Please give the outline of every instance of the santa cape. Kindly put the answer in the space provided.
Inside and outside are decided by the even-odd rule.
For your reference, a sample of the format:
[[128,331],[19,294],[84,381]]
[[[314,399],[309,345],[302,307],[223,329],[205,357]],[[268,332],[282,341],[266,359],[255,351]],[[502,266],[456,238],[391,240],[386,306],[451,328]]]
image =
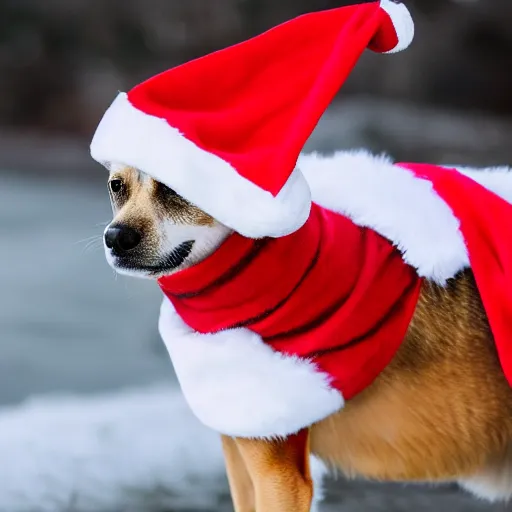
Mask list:
[[[356,225],[368,227],[392,242],[399,250],[405,262],[414,268],[419,276],[443,284],[463,269],[471,266],[491,325],[502,367],[508,379],[512,381],[512,363],[510,338],[512,305],[509,291],[512,287],[510,272],[512,235],[508,229],[508,214],[512,212],[512,174],[505,168],[476,171],[415,164],[394,164],[388,159],[360,153],[338,153],[328,159],[313,155],[300,157],[299,166],[307,181],[316,204],[346,216]],[[310,360],[274,350],[256,333],[247,328],[226,329],[210,334],[199,334],[183,321],[166,297],[162,305],[159,326],[186,398],[194,412],[207,425],[227,435],[265,437],[287,435],[322,419],[343,407],[345,397],[332,383],[332,378]]]
[[[250,239],[234,232],[207,258],[195,265],[159,279],[161,289],[171,302],[180,318],[192,329],[203,334],[213,334],[221,331],[245,328],[258,335],[270,348],[286,357],[293,356],[311,362],[317,373],[327,375],[325,387],[336,389],[347,401],[368,387],[389,364],[404,339],[416,306],[422,283],[414,268],[407,264],[392,243],[373,230],[359,226],[345,216],[313,204],[308,221],[291,235],[276,238]],[[268,375],[268,379],[280,379],[280,373]]]

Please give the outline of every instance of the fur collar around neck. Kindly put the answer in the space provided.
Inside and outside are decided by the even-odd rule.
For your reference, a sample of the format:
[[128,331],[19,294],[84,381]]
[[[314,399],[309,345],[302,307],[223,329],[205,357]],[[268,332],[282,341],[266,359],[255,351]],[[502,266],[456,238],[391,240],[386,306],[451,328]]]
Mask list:
[[[328,159],[313,155],[300,157],[299,165],[310,186],[318,210],[340,213],[337,217],[351,223],[359,233],[354,247],[362,247],[361,234],[368,232],[390,242],[402,259],[402,268],[413,269],[415,278],[426,278],[443,284],[464,268],[472,266],[488,312],[504,370],[508,377],[512,377],[512,357],[506,341],[510,338],[505,320],[512,309],[507,289],[508,281],[502,270],[508,268],[508,240],[512,240],[507,224],[512,205],[512,175],[507,168],[480,170],[462,169],[458,172],[433,166],[395,165],[385,157],[374,157],[363,152],[336,154]],[[201,307],[201,294],[189,297],[190,290],[197,291],[209,286],[235,260],[262,243],[246,240],[240,244],[232,237],[204,266],[213,265],[215,271],[203,281],[200,270],[192,268],[189,276],[177,274],[174,282],[161,283],[165,295],[160,320],[160,331],[168,349],[185,396],[197,416],[207,425],[227,435],[270,437],[290,434],[335,412],[365,384],[349,375],[343,375],[344,360],[332,356],[348,351],[352,345],[329,338],[330,347],[346,347],[342,350],[326,351],[329,356],[324,362],[308,337],[286,350],[287,338],[271,337],[281,330],[274,314],[260,318],[261,308],[254,324],[232,322],[226,312],[233,307],[232,297],[225,295],[222,314],[210,316],[207,298]],[[279,268],[266,273],[268,281],[255,279],[255,290],[278,303],[297,283],[297,277],[306,273],[315,251],[315,236],[304,236],[306,251],[297,253],[296,248],[281,258],[282,264],[293,278],[287,284],[279,282]],[[317,305],[315,301],[332,283],[327,265],[324,261],[318,268],[326,281],[310,281],[313,291],[291,317],[303,324]],[[356,266],[355,281],[348,278],[339,284],[354,293],[354,283],[361,282],[360,268]],[[406,280],[395,279],[393,286],[407,290]],[[255,304],[249,290],[242,290],[251,307]],[[394,354],[397,340],[387,340]],[[238,257],[216,258],[224,252]],[[414,304],[412,291],[407,304]],[[317,306],[326,307],[323,297]],[[494,250],[499,257],[489,259]]]

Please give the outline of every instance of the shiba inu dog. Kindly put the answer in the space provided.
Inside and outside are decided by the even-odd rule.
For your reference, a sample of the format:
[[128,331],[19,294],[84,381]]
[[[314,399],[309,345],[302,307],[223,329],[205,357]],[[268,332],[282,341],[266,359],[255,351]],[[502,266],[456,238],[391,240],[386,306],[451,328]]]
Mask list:
[[91,145],[91,156],[111,171],[109,186],[115,217],[104,233],[107,260],[119,272],[156,279],[164,295],[158,324],[183,392],[193,412],[205,424],[222,435],[229,480],[236,512],[306,512],[311,509],[313,488],[309,455],[313,454],[350,477],[397,481],[457,482],[477,495],[495,501],[512,496],[512,231],[512,174],[505,168],[479,171],[424,164],[400,164],[362,152],[336,154],[332,157],[300,156],[307,140],[365,49],[387,55],[405,50],[413,42],[414,24],[407,8],[395,0],[382,0],[301,15],[256,37],[160,73],[116,97],[97,126]]
[[[291,435],[275,436],[222,436],[228,475],[236,512],[310,511],[313,490],[308,455],[313,454],[349,477],[363,477],[381,481],[420,482],[456,482],[479,497],[491,500],[506,500],[512,496],[512,389],[503,372],[488,319],[472,269],[466,266],[443,284],[428,278],[421,282],[418,298],[404,339],[389,363],[373,382],[351,399],[339,410]],[[182,273],[208,260],[233,235],[233,231],[169,188],[137,169],[119,164],[111,164],[108,185],[114,216],[103,236],[108,263],[120,273],[157,280]],[[378,161],[367,155],[350,156],[338,155],[324,159],[313,156],[301,157],[300,165],[313,193],[313,201],[321,201],[315,191],[321,189],[324,176],[333,183],[330,169],[334,167],[339,176],[352,172],[360,176],[365,167],[379,165]],[[482,174],[490,184],[505,176],[508,197],[512,200],[512,174],[507,178],[505,169]],[[336,287],[338,275],[333,274],[330,286]],[[265,378],[254,384],[265,388]],[[435,229],[440,229],[436,217],[432,222]],[[350,182],[337,184],[341,189]],[[281,262],[284,277],[286,263]],[[214,400],[208,394],[203,400]],[[440,233],[440,252],[443,241]]]

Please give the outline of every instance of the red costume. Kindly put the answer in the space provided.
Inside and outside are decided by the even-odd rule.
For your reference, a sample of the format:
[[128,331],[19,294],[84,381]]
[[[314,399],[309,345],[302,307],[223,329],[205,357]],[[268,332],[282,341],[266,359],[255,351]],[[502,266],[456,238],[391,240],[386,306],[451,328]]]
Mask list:
[[443,283],[471,265],[487,312],[505,374],[512,382],[512,315],[510,271],[512,235],[508,227],[512,196],[512,179],[506,169],[475,173],[424,165],[394,165],[391,161],[363,153],[340,153],[328,158],[299,155],[305,142],[365,48],[386,54],[405,49],[413,39],[413,23],[404,5],[384,0],[301,16],[248,41],[171,69],[118,96],[103,118],[91,144],[92,157],[105,164],[112,162],[133,166],[159,180],[236,232],[212,255],[194,267],[159,280],[166,297],[161,310],[160,327],[186,398],[202,422],[224,433],[237,436],[273,436],[290,434],[342,408],[344,403],[372,383],[398,350],[412,317],[423,277]]
[[331,378],[330,385],[349,399],[368,386],[387,365],[400,345],[408,326],[416,304],[421,281],[413,268],[406,264],[392,244],[374,231],[358,226],[346,217],[314,205],[307,223],[292,234],[284,237],[253,240],[234,234],[215,253],[200,264],[159,280],[162,289],[186,324],[201,333],[215,333],[225,329],[244,327],[258,334],[271,348],[284,354],[310,359]]

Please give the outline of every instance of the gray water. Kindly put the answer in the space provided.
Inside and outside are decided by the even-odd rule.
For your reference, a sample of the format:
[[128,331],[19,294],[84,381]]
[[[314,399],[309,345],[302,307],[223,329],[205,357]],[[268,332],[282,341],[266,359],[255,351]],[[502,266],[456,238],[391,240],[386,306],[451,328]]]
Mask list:
[[0,281],[1,285],[0,304],[0,404],[16,403],[29,395],[60,391],[93,392],[173,378],[172,368],[162,349],[156,328],[160,296],[154,282],[117,277],[106,263],[101,244],[101,234],[111,212],[103,184],[88,185],[47,177],[43,180],[33,176],[2,174],[0,191]]

